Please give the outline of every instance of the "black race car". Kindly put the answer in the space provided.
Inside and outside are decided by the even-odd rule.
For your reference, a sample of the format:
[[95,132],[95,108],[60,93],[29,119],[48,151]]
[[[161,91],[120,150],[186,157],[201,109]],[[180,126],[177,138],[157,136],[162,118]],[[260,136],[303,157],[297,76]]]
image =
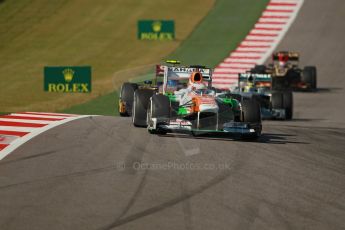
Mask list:
[[307,66],[302,69],[298,65],[299,60],[300,56],[298,52],[279,51],[273,54],[272,59],[273,63],[268,65],[257,65],[249,72],[260,74],[270,74],[272,77],[272,87],[277,90],[288,89],[304,91],[313,91],[317,89],[317,70],[315,66]]

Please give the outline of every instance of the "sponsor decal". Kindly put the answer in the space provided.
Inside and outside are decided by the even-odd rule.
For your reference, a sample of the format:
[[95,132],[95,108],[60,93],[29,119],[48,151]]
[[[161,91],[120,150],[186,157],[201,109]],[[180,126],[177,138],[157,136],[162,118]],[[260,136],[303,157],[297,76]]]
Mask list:
[[180,67],[168,67],[168,71],[170,71],[176,73],[192,73],[197,71],[203,74],[208,74],[210,73],[210,69],[202,68],[196,68]]
[[181,67],[168,67],[168,77],[186,78],[190,78],[190,75],[194,72],[199,72],[202,74],[203,78],[207,80],[210,78],[211,74],[211,69],[207,68],[199,68]]
[[175,38],[175,28],[174,21],[172,20],[142,20],[138,21],[138,33],[137,35],[139,40],[174,40]]
[[44,67],[44,90],[48,92],[71,93],[91,93],[91,66],[76,66],[74,67]]
[[255,78],[270,79],[271,78],[271,74],[264,74],[248,73],[240,73],[240,77],[242,78],[246,78],[245,79],[252,77],[253,78]]

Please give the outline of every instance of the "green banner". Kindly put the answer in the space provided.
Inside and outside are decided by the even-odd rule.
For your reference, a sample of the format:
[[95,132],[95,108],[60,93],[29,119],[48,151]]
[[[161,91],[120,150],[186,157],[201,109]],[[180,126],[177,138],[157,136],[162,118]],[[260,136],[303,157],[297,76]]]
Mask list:
[[175,38],[175,30],[174,21],[172,20],[141,20],[139,21],[138,22],[138,39],[141,40],[174,40]]
[[77,66],[71,67],[65,66],[67,67],[44,67],[44,90],[48,92],[74,93],[91,93],[91,66]]

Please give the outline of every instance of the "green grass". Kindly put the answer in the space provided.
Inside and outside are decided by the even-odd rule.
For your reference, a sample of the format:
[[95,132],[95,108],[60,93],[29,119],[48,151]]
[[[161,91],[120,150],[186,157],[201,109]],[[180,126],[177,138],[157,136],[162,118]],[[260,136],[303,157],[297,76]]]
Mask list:
[[[147,66],[158,62],[178,47],[213,6],[216,0],[176,0],[172,1],[160,0],[105,0],[99,1],[85,0],[5,0],[0,5],[0,111],[37,111],[52,112],[80,104],[113,91],[127,78],[129,74],[115,74],[125,69],[130,69],[133,75],[147,72]],[[93,90],[92,94],[75,94],[47,93],[43,91],[43,67],[48,66],[70,66],[73,65],[91,65],[93,72],[92,78]],[[176,40],[169,42],[161,42],[141,41],[137,40],[137,23],[138,19],[174,19],[176,24]],[[137,66],[145,66],[137,70]]]
[[[217,0],[215,5],[208,14],[199,24],[192,33],[176,50],[165,58],[181,60],[185,64],[199,64],[214,67],[224,59],[239,44],[252,28],[266,6],[269,0]],[[118,115],[117,110],[117,93],[114,92],[83,104],[75,106],[63,111],[72,113],[81,114]],[[142,76],[137,79],[142,79]]]
[[90,114],[103,115],[118,115],[118,95],[117,91],[105,95],[97,98],[88,102],[78,105],[72,107],[63,111],[65,113],[80,114],[80,115],[84,114],[86,115]]

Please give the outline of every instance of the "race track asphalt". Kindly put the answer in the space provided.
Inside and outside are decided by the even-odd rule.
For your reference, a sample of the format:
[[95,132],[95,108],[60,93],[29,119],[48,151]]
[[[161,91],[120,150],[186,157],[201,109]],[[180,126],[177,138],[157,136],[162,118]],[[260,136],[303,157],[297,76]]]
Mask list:
[[301,51],[303,65],[317,65],[319,92],[295,94],[295,119],[287,122],[265,120],[263,134],[258,142],[248,142],[222,138],[199,138],[177,135],[157,136],[149,135],[145,129],[132,128],[130,118],[120,118],[100,116],[77,120],[52,129],[26,143],[0,162],[0,229],[179,229],[314,229],[345,229],[345,116],[344,101],[345,45],[344,41],[345,2],[341,0],[306,0],[297,19],[278,48]]

